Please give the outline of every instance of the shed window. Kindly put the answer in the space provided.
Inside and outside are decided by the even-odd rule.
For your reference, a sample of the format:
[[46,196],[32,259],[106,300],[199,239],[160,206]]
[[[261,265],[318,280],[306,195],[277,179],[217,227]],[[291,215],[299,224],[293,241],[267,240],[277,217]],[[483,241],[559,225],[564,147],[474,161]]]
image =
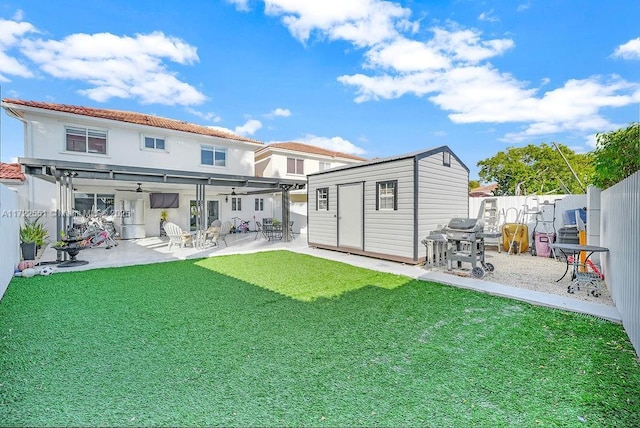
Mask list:
[[390,181],[378,182],[376,184],[376,210],[397,210],[397,180]]
[[320,188],[318,189],[317,190],[317,205],[316,209],[319,210],[328,210],[328,197],[329,189],[327,188]]
[[443,166],[451,167],[451,155],[449,152],[445,151],[443,153]]

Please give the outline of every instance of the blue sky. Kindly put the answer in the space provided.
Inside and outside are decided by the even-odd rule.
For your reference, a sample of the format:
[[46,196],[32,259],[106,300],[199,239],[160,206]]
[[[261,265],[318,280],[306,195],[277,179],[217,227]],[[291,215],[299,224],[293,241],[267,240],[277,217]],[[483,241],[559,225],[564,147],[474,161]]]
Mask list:
[[[0,1],[0,83],[3,97],[136,111],[222,128],[265,142],[296,141],[371,158],[397,155],[447,144],[471,168],[471,179],[477,178],[477,162],[511,146],[557,141],[582,153],[594,149],[596,133],[621,128],[640,119],[640,1],[630,0],[564,2],[548,0],[459,1],[301,0],[139,1],[104,0],[54,2],[38,0]],[[22,125],[2,112],[1,160],[8,163],[23,155]]]

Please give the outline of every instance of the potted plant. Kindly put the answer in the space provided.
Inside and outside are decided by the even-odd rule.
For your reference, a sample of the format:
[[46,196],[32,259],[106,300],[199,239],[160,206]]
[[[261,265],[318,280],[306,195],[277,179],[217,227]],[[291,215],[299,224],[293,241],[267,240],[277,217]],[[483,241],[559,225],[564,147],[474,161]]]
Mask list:
[[166,236],[166,232],[164,228],[164,226],[167,221],[168,215],[168,211],[165,209],[163,209],[160,214],[160,236]]
[[40,216],[33,220],[31,220],[25,216],[24,225],[20,227],[19,234],[21,242],[21,247],[23,260],[35,260],[37,249],[41,247],[44,243],[46,238],[48,237],[48,233],[44,226],[40,221],[41,216]]

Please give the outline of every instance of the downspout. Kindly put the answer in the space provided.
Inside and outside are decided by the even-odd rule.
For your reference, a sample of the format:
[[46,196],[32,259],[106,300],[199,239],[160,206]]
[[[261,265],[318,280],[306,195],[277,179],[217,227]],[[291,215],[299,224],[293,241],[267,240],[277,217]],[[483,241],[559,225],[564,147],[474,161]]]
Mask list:
[[414,183],[413,196],[414,213],[413,250],[413,259],[416,263],[419,259],[419,251],[418,246],[419,242],[419,161],[416,155],[413,160],[414,175],[413,179]]

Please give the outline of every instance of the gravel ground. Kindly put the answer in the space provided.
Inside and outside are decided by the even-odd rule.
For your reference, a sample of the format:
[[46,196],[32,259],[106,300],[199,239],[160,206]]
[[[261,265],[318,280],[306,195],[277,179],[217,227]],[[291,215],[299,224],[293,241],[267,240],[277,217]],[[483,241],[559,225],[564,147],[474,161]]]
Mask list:
[[[488,250],[485,257],[485,262],[493,264],[495,268],[493,272],[485,275],[484,279],[491,282],[553,294],[601,304],[614,305],[608,290],[604,282],[600,285],[601,296],[595,297],[584,288],[572,294],[567,292],[567,287],[570,283],[570,272],[559,282],[555,282],[564,273],[566,266],[565,261],[558,261],[551,258],[535,257],[528,253],[507,255],[507,253]],[[462,263],[464,271],[469,271],[470,263]]]

